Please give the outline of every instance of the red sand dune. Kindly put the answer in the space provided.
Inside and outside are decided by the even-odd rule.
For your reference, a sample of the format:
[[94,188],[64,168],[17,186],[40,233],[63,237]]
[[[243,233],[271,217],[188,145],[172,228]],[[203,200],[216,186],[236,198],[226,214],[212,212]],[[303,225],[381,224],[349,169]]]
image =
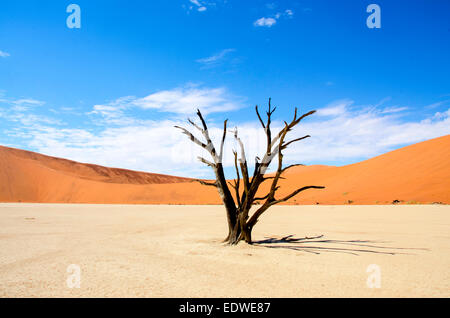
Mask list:
[[[0,202],[79,203],[111,203],[134,204],[144,203],[161,204],[219,204],[220,200],[216,190],[199,184],[192,179],[91,165],[47,156],[27,151],[0,146]],[[359,163],[340,167],[322,166],[311,166],[294,168],[286,174],[286,180],[280,181],[279,198],[304,185],[322,185],[327,187],[323,190],[308,190],[290,200],[287,204],[386,204],[398,200],[404,203],[430,203],[437,202],[450,203],[450,135],[448,135],[399,149]]]

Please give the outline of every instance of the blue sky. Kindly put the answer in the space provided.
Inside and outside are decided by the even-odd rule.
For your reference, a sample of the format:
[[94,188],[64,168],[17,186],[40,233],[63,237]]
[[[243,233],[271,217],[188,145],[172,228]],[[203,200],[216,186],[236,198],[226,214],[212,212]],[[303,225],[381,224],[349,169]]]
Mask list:
[[[313,137],[287,151],[286,162],[341,165],[356,162],[413,143],[450,133],[450,2],[445,0],[421,1],[319,1],[158,0],[146,1],[7,1],[2,1],[0,13],[0,144],[93,163],[148,171],[182,175],[211,176],[209,170],[196,161],[197,150],[172,127],[183,122],[199,106],[207,116],[214,136],[220,135],[221,121],[227,117],[232,127],[237,126],[248,146],[249,158],[264,148],[264,139],[254,113],[254,104],[265,107],[269,96],[277,107],[274,128],[280,127],[283,120],[291,118],[294,105],[304,112],[317,108],[318,113],[293,132],[292,137],[308,132]],[[81,7],[81,29],[71,29],[66,26],[66,8],[72,2]],[[373,2],[381,7],[381,29],[368,29],[366,7]],[[234,146],[231,139],[227,147],[229,155]]]

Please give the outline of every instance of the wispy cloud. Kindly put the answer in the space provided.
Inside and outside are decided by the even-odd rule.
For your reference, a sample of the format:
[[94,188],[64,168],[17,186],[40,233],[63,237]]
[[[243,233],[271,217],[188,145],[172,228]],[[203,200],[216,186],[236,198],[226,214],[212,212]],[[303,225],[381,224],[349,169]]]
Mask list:
[[430,109],[439,108],[437,107],[443,106],[449,103],[450,101],[450,100],[443,100],[445,101],[441,101],[434,103],[433,103],[429,105],[425,106],[425,108]]
[[3,95],[0,95],[0,104],[2,103],[8,105],[10,110],[17,111],[17,112],[21,111],[25,111],[33,107],[37,106],[41,106],[45,104],[45,102],[30,98],[15,99],[7,98],[3,97]]
[[1,51],[0,49],[0,57],[5,58],[10,56],[10,54],[4,51]]
[[34,126],[42,124],[51,125],[58,125],[62,124],[60,120],[41,114],[39,114],[41,111],[38,106],[41,106],[45,104],[45,102],[30,98],[21,99],[17,99],[4,97],[4,94],[0,94],[0,123],[2,119],[12,123],[19,126],[28,127]]
[[236,50],[232,48],[228,48],[221,51],[211,56],[204,58],[198,59],[195,61],[201,64],[202,64],[204,68],[212,68],[217,66],[221,64],[226,56],[235,51]]
[[352,105],[354,103],[352,100],[348,99],[342,99],[344,100],[339,100],[331,103],[326,106],[326,107],[318,109],[317,114],[319,116],[338,116],[343,114],[347,112],[348,107]]
[[20,99],[11,101],[11,103],[16,104],[14,105],[25,106],[39,106],[45,104],[45,102],[34,99],[26,98],[28,99]]
[[32,105],[36,106],[45,104],[45,102],[41,101],[31,98],[19,98],[21,99],[6,98],[4,93],[3,91],[0,95],[0,103],[4,103],[18,105]]
[[396,113],[404,111],[410,109],[407,107],[398,107],[392,106],[394,107],[388,107],[381,111],[382,114]]

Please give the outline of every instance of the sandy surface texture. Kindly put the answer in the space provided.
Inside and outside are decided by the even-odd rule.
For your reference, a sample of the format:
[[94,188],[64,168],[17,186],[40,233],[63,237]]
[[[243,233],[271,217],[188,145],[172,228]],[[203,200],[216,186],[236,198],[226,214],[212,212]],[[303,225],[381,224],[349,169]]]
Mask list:
[[[26,151],[0,146],[0,202],[59,203],[155,204],[221,204],[220,198],[215,188],[201,185],[191,179],[84,164],[68,160],[50,157]],[[326,186],[326,190],[308,190],[289,200],[286,204],[320,204],[324,205],[361,204],[390,204],[394,201],[404,204],[450,203],[450,135],[447,135],[399,149],[365,161],[341,167],[319,166],[296,167],[286,172],[285,179],[280,181],[279,196],[285,196],[299,188],[310,185]],[[261,187],[260,196],[264,196],[270,187],[270,182],[265,182]],[[302,158],[298,158],[298,163],[302,163]],[[232,174],[227,178],[235,178]]]
[[[278,206],[267,212],[255,228],[254,239],[259,242],[251,246],[244,244],[234,247],[225,246],[220,243],[226,233],[225,211],[219,206],[180,206],[0,204],[0,297],[110,297],[114,296],[135,297],[349,297],[387,297],[450,296],[450,207],[441,205],[405,206]],[[77,283],[76,268],[80,269],[80,288],[69,288]],[[380,288],[368,288],[367,280],[375,287],[380,283]]]

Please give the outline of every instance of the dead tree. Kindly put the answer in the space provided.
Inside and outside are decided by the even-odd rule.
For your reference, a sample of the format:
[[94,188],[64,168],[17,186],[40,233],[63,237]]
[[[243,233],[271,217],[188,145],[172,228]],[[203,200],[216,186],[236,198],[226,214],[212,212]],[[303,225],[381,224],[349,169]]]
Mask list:
[[[271,100],[269,100],[266,123],[261,117],[257,106],[255,107],[257,116],[267,137],[267,147],[262,159],[256,156],[254,170],[252,175],[250,175],[243,143],[238,135],[237,128],[233,133],[239,148],[239,153],[233,150],[236,175],[234,182],[227,182],[222,164],[224,144],[227,132],[227,120],[224,121],[223,133],[218,151],[211,140],[206,123],[200,111],[196,110],[201,123],[201,127],[189,118],[188,120],[191,125],[202,133],[205,141],[202,141],[184,127],[175,126],[189,137],[191,141],[208,151],[213,161],[198,156],[200,161],[213,169],[216,178],[215,182],[209,182],[202,180],[197,180],[203,185],[216,187],[226,209],[228,225],[228,235],[224,241],[231,245],[235,245],[242,240],[250,244],[252,243],[252,230],[260,217],[265,212],[273,205],[289,200],[301,192],[310,189],[323,189],[323,186],[304,186],[281,198],[276,198],[275,195],[279,187],[278,183],[285,171],[299,164],[283,167],[283,150],[294,143],[310,137],[309,135],[286,141],[286,135],[290,131],[306,117],[316,112],[312,111],[298,117],[296,107],[294,117],[290,123],[284,122],[285,126],[279,133],[272,137],[271,126],[271,117],[277,107],[271,109]],[[264,176],[274,157],[278,155],[278,161],[276,173],[269,177]],[[263,196],[257,196],[261,184],[271,180],[270,190]],[[260,203],[256,211],[250,216],[251,207],[256,203]],[[234,190],[234,198],[231,191]]]

